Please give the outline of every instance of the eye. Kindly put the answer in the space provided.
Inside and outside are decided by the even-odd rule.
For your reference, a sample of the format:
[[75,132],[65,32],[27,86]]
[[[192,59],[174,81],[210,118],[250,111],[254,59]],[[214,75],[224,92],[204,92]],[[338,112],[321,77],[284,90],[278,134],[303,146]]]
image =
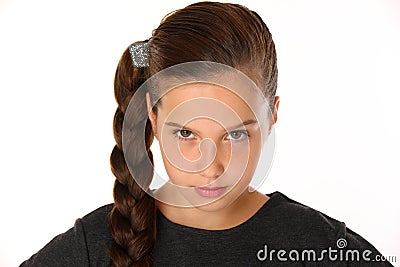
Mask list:
[[243,140],[249,136],[247,132],[248,131],[241,130],[243,131],[241,131],[237,130],[239,131],[234,131],[230,132],[228,136],[231,136],[231,138],[227,138],[231,140],[235,140],[239,141]]
[[[175,134],[181,139],[189,139],[194,138],[194,137],[193,133],[191,131],[183,129],[179,130],[175,130],[174,133]],[[193,136],[191,136],[192,134]]]

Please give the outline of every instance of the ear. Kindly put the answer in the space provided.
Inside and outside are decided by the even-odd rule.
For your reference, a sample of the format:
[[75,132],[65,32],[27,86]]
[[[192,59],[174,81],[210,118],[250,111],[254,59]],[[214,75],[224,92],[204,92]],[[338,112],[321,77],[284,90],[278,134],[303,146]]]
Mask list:
[[156,115],[153,110],[151,104],[149,92],[146,92],[146,101],[148,113],[148,116],[152,126],[154,135],[156,135],[157,132],[156,127]]
[[277,96],[275,98],[273,114],[273,121],[271,120],[269,120],[269,126],[268,135],[270,134],[272,130],[272,126],[276,123],[278,118],[277,114],[280,102],[280,98],[281,97]]
[[280,102],[280,97],[278,96],[275,97],[275,101],[274,116],[274,123],[276,123],[278,118],[277,114]]

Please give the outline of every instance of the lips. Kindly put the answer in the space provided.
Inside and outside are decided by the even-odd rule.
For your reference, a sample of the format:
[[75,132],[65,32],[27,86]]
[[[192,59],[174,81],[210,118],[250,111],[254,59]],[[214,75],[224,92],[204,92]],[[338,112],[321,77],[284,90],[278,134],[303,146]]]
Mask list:
[[205,190],[217,190],[222,188],[226,188],[224,187],[223,187],[219,186],[221,187],[209,186],[204,186],[200,187],[195,187],[197,188]]
[[204,186],[206,187],[195,187],[195,190],[200,196],[205,197],[211,198],[220,196],[226,191],[227,187],[210,187]]

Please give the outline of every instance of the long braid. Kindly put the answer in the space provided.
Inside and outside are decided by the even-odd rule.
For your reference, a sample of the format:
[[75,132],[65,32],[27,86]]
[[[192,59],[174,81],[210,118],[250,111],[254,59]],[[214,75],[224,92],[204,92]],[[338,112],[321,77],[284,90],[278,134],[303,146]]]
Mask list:
[[[153,174],[153,169],[145,164],[148,156],[153,164],[153,156],[150,148],[153,138],[150,122],[145,116],[147,110],[145,101],[135,108],[135,113],[129,121],[133,123],[130,128],[126,153],[133,153],[131,162],[126,162],[122,148],[122,126],[125,113],[130,100],[138,88],[145,80],[146,70],[142,68],[133,68],[128,48],[121,57],[117,69],[114,82],[115,97],[118,104],[113,123],[116,144],[112,151],[110,158],[111,169],[116,178],[114,185],[114,206],[110,214],[110,227],[113,240],[109,253],[113,266],[151,266],[151,260],[150,253],[156,239],[155,208],[154,199],[150,196],[138,185],[133,177],[142,181],[146,181],[145,186],[149,187]],[[145,140],[146,150],[140,152],[140,140]],[[129,164],[131,172],[129,171],[128,164]]]

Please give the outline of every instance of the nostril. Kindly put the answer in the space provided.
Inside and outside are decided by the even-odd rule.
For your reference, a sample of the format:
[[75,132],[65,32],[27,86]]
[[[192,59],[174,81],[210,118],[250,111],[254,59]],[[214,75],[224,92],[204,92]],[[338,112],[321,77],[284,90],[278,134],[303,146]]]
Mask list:
[[208,168],[201,172],[201,175],[206,178],[214,180],[217,179],[223,174],[224,170],[223,166],[221,164],[217,163],[214,161]]

